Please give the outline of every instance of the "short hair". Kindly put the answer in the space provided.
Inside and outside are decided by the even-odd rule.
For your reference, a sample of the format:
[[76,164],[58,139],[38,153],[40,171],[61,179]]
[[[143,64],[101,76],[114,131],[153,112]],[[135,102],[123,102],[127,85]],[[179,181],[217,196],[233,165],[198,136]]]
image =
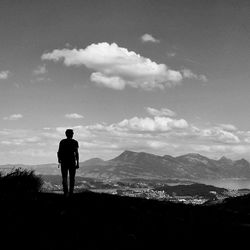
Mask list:
[[66,136],[70,136],[74,134],[73,130],[71,129],[67,129],[65,132]]

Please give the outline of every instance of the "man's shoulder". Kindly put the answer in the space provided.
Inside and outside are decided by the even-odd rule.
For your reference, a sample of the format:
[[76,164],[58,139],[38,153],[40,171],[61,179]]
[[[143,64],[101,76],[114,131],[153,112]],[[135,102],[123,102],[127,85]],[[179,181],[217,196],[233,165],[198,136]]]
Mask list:
[[59,142],[62,143],[66,142],[67,139],[63,139]]
[[74,145],[78,146],[78,141],[74,140],[75,139],[70,139],[70,140],[66,138],[64,140],[63,138],[60,142],[60,145],[64,145],[62,144],[69,145]]
[[74,139],[72,139],[73,143],[76,145],[78,145],[78,141]]

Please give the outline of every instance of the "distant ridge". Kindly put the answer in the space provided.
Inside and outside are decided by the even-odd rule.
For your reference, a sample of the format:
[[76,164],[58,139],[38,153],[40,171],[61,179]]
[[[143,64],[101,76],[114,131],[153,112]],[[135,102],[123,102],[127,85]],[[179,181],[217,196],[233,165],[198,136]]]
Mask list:
[[[196,180],[203,179],[236,178],[241,178],[250,179],[250,164],[247,160],[243,159],[233,161],[233,160],[223,157],[217,160],[206,157],[200,154],[192,153],[187,154],[175,157],[168,155],[161,156],[144,152],[137,152],[126,150],[114,158],[106,161],[99,158],[93,158],[80,163],[80,167],[78,173],[79,175],[88,177],[110,179],[133,178],[163,178],[161,179],[170,178],[174,178]],[[57,168],[58,164],[42,164],[40,165],[27,166],[27,168],[31,168],[41,174],[60,174],[60,170]],[[11,165],[1,165],[2,168]],[[15,165],[24,167],[26,165]]]
[[81,164],[85,166],[91,165],[102,164],[106,162],[100,158],[92,158],[90,159],[85,161],[81,163]]

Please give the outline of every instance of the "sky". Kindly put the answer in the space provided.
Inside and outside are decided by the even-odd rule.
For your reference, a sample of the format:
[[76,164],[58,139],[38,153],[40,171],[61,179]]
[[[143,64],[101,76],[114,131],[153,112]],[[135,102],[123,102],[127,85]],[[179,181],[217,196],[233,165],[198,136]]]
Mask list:
[[64,131],[68,128],[74,129],[74,138],[79,141],[80,162],[95,157],[109,160],[125,150],[175,156],[190,153],[197,153],[216,159],[224,156],[234,159],[246,158],[250,159],[250,2],[246,0],[127,0],[67,0],[42,1],[20,0],[1,0],[0,16],[0,164],[36,164],[57,162],[56,155],[59,141],[65,137]]

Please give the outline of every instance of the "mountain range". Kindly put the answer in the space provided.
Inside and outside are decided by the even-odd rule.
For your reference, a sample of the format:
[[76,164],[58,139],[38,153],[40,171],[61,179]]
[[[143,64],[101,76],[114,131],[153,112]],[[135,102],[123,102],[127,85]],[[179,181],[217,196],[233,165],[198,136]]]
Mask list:
[[[175,157],[168,155],[161,156],[153,154],[142,152],[125,151],[118,156],[110,160],[103,160],[99,158],[93,158],[80,163],[80,167],[77,173],[81,176],[102,179],[113,179],[136,178],[159,179],[173,178],[180,179],[188,179],[192,180],[207,179],[234,178],[239,178],[250,179],[250,164],[247,160],[243,159],[233,161],[233,160],[223,157],[217,160],[209,158],[199,154],[191,153]],[[57,164],[25,165],[18,164],[14,166],[23,168],[34,169],[39,174],[61,174]],[[2,165],[0,168],[10,168],[14,165]]]

